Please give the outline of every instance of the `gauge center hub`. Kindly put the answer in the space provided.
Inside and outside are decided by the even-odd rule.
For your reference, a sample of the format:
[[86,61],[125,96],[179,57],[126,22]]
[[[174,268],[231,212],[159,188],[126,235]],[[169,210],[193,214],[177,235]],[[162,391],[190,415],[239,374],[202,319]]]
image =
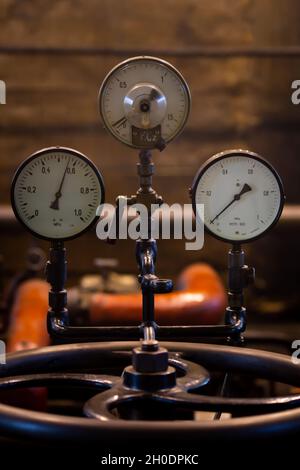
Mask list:
[[140,128],[146,129],[155,127],[163,121],[166,115],[167,109],[167,99],[163,92],[155,85],[148,83],[139,83],[131,88],[125,96],[123,101],[124,109],[124,113],[130,124]]

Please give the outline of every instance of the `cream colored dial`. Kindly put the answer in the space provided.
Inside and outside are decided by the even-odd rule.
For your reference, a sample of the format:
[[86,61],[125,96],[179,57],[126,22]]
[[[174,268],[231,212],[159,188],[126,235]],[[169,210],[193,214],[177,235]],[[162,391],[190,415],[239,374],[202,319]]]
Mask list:
[[72,149],[60,147],[52,147],[35,153],[22,163],[18,169],[13,179],[11,195],[13,208],[16,216],[25,227],[36,236],[50,240],[55,239],[66,240],[77,236],[88,229],[96,219],[96,212],[98,207],[104,200],[104,189],[102,177],[93,163],[82,154]]
[[190,106],[190,95],[188,87],[183,77],[173,66],[163,60],[151,57],[142,56],[127,60],[116,66],[106,77],[101,87],[99,95],[99,108],[105,127],[115,138],[132,147],[139,148],[154,148],[173,139],[182,129],[188,117]]
[[192,193],[194,212],[199,214],[200,203],[204,205],[204,224],[207,231],[216,237],[229,242],[246,242],[259,237],[271,228],[278,220],[282,211],[284,200],[283,187],[280,178],[273,167],[258,155],[249,151],[233,150],[218,154],[206,162],[200,170],[193,184]]

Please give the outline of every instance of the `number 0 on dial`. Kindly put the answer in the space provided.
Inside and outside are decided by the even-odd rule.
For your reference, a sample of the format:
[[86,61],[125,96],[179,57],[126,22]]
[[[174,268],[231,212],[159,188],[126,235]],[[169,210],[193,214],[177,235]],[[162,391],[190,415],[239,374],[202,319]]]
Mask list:
[[73,238],[86,231],[97,219],[96,212],[99,205],[104,202],[104,186],[102,177],[96,167],[87,157],[73,149],[61,147],[53,147],[38,151],[25,160],[17,170],[12,183],[11,194],[12,206],[17,219],[35,236],[49,240],[65,240]]

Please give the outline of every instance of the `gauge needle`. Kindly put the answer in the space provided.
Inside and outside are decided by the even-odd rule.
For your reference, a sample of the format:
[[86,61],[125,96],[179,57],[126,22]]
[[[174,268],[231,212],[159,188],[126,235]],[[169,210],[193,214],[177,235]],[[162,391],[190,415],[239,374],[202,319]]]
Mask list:
[[148,112],[146,112],[142,114],[141,124],[143,128],[148,128],[150,125],[150,113]]
[[240,200],[241,196],[246,193],[252,190],[252,189],[248,184],[244,184],[243,188],[241,190],[238,194],[235,194],[232,200],[227,204],[225,208],[220,211],[210,222],[211,224],[225,211],[236,201]]
[[127,119],[124,115],[123,117],[118,120],[114,123],[113,122],[112,127],[114,127],[118,128],[126,123]]
[[62,194],[62,189],[66,175],[68,167],[69,167],[70,157],[69,157],[64,173],[58,190],[55,194],[55,200],[50,204],[50,208],[55,210],[59,210],[59,199],[61,198]]

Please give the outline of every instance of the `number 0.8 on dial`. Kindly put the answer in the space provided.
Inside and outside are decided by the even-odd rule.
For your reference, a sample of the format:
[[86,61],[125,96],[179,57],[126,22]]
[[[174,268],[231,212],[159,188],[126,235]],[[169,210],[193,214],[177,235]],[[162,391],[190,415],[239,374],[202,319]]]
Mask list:
[[84,155],[72,149],[61,147],[52,147],[38,152],[32,155],[20,165],[13,179],[11,194],[13,208],[16,216],[25,227],[36,236],[50,240],[64,240],[74,238],[89,228],[97,219],[96,212],[99,205],[104,202],[104,187],[102,177],[93,163]]
[[284,193],[281,180],[274,168],[260,156],[249,151],[236,150],[219,153],[206,162],[200,169],[194,181],[192,189],[192,196],[194,212],[199,215],[197,204],[204,204],[204,224],[207,231],[215,237],[228,242],[248,242],[261,236],[275,224],[281,215],[284,201]]

